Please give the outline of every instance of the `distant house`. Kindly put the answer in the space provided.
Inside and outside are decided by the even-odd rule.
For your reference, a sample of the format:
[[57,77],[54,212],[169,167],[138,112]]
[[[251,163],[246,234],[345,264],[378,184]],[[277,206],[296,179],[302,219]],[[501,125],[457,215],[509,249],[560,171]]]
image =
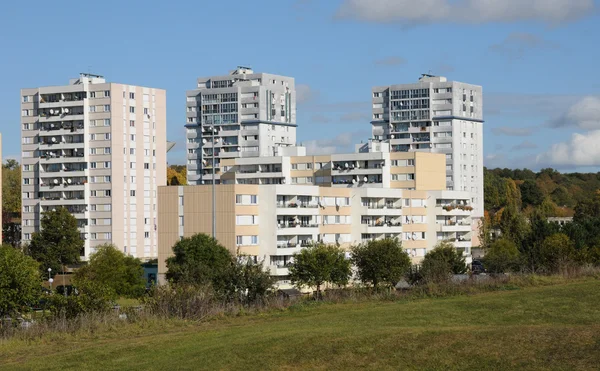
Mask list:
[[569,223],[573,222],[573,217],[548,217],[547,219],[549,223],[550,222],[556,223],[562,226],[563,226]]

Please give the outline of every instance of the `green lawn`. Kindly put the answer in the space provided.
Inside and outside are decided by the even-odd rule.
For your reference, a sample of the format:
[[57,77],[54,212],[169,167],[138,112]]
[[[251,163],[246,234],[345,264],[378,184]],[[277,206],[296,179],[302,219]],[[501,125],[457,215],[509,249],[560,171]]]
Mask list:
[[337,370],[364,368],[397,370],[450,369],[492,370],[513,369],[597,370],[600,366],[600,280],[589,279],[556,285],[457,297],[409,301],[342,304],[323,304],[277,313],[217,320],[202,324],[171,323],[140,328],[136,325],[81,338],[63,337],[27,345],[13,342],[0,345],[0,369],[12,370],[27,369],[130,369],[134,370],[219,369],[310,369]]

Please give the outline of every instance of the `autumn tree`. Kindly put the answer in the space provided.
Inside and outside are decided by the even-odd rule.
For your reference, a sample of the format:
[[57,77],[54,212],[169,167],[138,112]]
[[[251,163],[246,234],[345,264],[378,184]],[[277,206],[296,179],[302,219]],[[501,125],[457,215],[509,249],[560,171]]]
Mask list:
[[167,184],[172,186],[181,185],[187,185],[187,171],[185,165],[172,165],[167,168]]

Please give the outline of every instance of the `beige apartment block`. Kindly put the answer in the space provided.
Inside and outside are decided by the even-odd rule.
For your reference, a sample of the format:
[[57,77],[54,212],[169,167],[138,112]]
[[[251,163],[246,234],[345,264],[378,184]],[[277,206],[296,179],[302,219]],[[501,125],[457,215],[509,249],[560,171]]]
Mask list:
[[416,190],[440,190],[446,188],[445,172],[446,160],[443,154],[415,152],[392,152],[386,151],[310,156],[304,155],[305,147],[291,147],[283,150],[281,156],[227,159],[221,161],[223,172],[220,177],[223,184],[251,184],[260,185],[277,184],[300,185],[314,185],[341,188],[386,188]]
[[[369,187],[327,187],[307,185],[224,184],[216,186],[216,238],[234,254],[247,255],[264,264],[278,280],[281,286],[290,285],[287,265],[293,261],[293,255],[316,242],[335,244],[347,249],[354,245],[376,239],[397,238],[401,240],[405,249],[417,264],[440,240],[451,241],[469,260],[471,252],[471,217],[470,196],[468,192],[451,191],[409,190]],[[159,279],[164,280],[166,269],[165,261],[172,253],[172,247],[179,239],[199,233],[212,234],[212,185],[181,187],[159,187],[158,193],[159,205],[158,224],[159,242]]]
[[157,258],[157,188],[166,184],[166,91],[159,89],[106,82],[101,75],[82,74],[64,86],[52,86],[21,90],[22,167],[22,199],[23,203],[22,236],[24,244],[30,240],[33,233],[40,229],[40,220],[43,212],[65,206],[77,219],[85,246],[82,256],[85,260],[101,244],[112,243],[127,254],[144,259]]

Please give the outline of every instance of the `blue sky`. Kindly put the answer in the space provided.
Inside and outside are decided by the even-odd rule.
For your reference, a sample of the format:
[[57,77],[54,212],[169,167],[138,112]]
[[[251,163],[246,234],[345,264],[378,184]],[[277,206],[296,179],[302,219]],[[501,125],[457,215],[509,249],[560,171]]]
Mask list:
[[0,13],[0,111],[4,112],[0,121],[5,157],[19,157],[20,88],[66,84],[69,78],[88,71],[106,76],[109,81],[167,89],[168,138],[179,143],[169,155],[170,164],[185,163],[184,121],[185,91],[194,88],[196,77],[225,73],[238,65],[250,65],[257,71],[295,76],[298,92],[298,139],[311,150],[352,151],[353,144],[370,136],[370,92],[372,86],[412,82],[428,71],[456,80],[484,86],[484,149],[486,166],[542,168],[548,166],[568,171],[597,171],[600,167],[600,61],[598,3],[593,0],[361,0],[161,1],[107,1],[100,2],[58,1],[5,2]]

